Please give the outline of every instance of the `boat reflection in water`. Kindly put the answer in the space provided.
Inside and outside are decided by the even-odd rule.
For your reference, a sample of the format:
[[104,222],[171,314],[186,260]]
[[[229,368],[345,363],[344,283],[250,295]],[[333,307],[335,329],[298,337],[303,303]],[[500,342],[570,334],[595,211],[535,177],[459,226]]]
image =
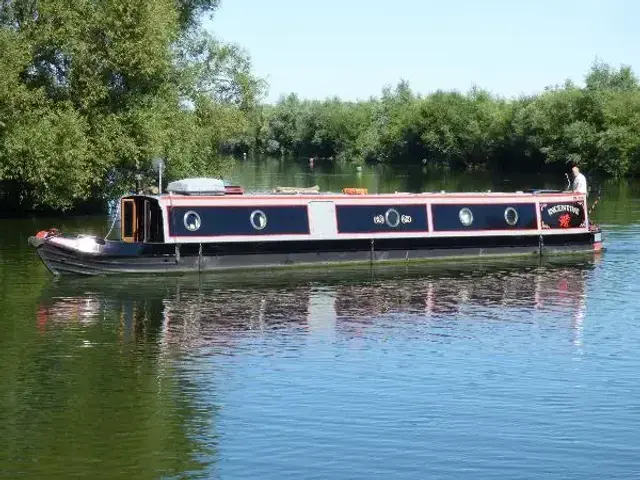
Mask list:
[[597,259],[587,261],[473,266],[451,268],[441,267],[340,269],[324,271],[251,274],[249,278],[236,275],[163,278],[140,278],[118,281],[103,278],[87,279],[77,282],[55,282],[43,296],[38,315],[39,328],[45,332],[47,328],[102,323],[117,323],[117,330],[124,341],[153,341],[165,346],[189,347],[210,346],[231,347],[242,341],[243,333],[274,331],[306,335],[318,333],[348,337],[377,334],[386,327],[400,329],[405,325],[453,318],[462,321],[505,321],[517,323],[538,321],[540,312],[549,314],[544,321],[560,328],[571,328],[575,343],[580,343],[579,335],[586,310],[587,284],[597,264]]

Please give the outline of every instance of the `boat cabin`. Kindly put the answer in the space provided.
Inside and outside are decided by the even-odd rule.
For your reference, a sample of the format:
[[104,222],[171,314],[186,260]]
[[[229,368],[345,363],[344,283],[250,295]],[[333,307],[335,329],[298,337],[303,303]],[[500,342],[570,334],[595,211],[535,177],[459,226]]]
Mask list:
[[[120,201],[121,221],[121,241],[128,243],[165,243],[163,212],[161,204],[163,196],[139,195],[124,196]],[[167,185],[167,192],[169,196],[173,194],[192,196],[242,195],[245,191],[239,186],[227,184],[221,180],[212,178],[192,178],[172,182]]]
[[227,185],[219,179],[197,178],[171,182],[163,195],[132,195],[121,198],[121,241],[128,243],[175,243],[254,242],[300,240],[343,240],[369,238],[391,239],[446,236],[451,237],[481,235],[534,235],[588,231],[588,214],[585,195],[573,192],[541,191],[502,193],[495,192],[451,193],[438,192],[381,194],[370,195],[363,189],[344,189],[342,193],[320,193],[317,188],[279,191],[273,193],[245,195],[241,187]]

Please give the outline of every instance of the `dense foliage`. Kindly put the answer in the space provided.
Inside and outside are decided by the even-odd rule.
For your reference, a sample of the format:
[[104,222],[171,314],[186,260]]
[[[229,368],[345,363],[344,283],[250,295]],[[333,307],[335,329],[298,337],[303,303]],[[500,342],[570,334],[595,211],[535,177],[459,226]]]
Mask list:
[[576,161],[587,171],[620,177],[640,173],[640,84],[630,69],[597,64],[588,73],[584,88],[568,82],[536,96],[506,100],[477,89],[464,93],[440,91],[424,96],[413,93],[406,82],[383,90],[381,97],[359,102],[302,100],[292,93],[274,105],[260,104],[265,85],[252,74],[248,55],[240,48],[211,37],[199,24],[204,15],[215,11],[220,0],[73,0],[0,0],[0,210],[39,208],[65,209],[132,188],[136,173],[151,175],[151,159],[158,156],[166,159],[168,177],[221,174],[228,165],[223,154],[247,152],[327,157],[353,162],[415,163],[458,169],[489,168],[498,171],[535,171]]
[[540,95],[508,100],[497,98],[477,88],[466,94],[441,91],[425,96],[414,95],[406,82],[402,82],[393,90],[386,88],[380,98],[359,102],[342,102],[336,99],[321,101],[302,101],[295,94],[282,99],[276,105],[261,107],[244,135],[238,138],[238,147],[265,153],[343,158],[352,161],[370,161],[416,163],[462,169],[485,167],[503,171],[535,171],[556,166],[564,169],[568,160],[578,163],[584,171],[614,176],[640,174],[640,85],[630,68],[613,69],[605,64],[595,64],[586,77],[585,87],[580,88],[569,81],[563,86],[549,88]]
[[0,0],[0,167],[0,200],[4,209],[44,206],[61,209],[108,194],[111,187],[124,188],[133,185],[135,172],[148,170],[153,156],[165,157],[170,176],[217,172],[223,165],[218,155],[222,141],[246,131],[246,114],[255,104],[261,85],[251,74],[247,55],[237,47],[223,43],[209,36],[200,26],[202,15],[217,8],[218,0],[110,0],[102,2],[87,0]]

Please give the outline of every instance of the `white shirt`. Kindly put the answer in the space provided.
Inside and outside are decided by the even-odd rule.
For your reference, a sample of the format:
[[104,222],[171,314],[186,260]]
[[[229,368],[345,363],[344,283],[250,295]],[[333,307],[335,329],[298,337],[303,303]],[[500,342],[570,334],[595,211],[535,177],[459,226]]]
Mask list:
[[585,176],[581,173],[579,173],[574,179],[572,187],[573,191],[581,193],[587,193],[587,184]]

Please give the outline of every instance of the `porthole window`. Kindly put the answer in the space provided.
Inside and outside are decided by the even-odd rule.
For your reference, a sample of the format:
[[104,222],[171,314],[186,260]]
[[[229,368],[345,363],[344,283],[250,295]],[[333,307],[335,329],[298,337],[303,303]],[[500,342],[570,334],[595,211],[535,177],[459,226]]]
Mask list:
[[466,207],[465,207],[460,210],[459,215],[460,222],[465,226],[470,226],[473,222],[473,215],[470,209]]
[[517,224],[519,216],[517,212],[513,207],[509,207],[505,209],[504,217],[507,224],[511,226],[515,226]]
[[395,209],[391,208],[385,213],[385,221],[388,226],[394,228],[398,226],[400,222],[400,214]]
[[189,211],[185,213],[183,221],[186,229],[192,232],[199,230],[201,223],[201,219],[198,213],[193,211]]
[[263,230],[267,225],[267,216],[262,210],[256,210],[251,213],[250,218],[250,222],[252,226],[255,230]]

